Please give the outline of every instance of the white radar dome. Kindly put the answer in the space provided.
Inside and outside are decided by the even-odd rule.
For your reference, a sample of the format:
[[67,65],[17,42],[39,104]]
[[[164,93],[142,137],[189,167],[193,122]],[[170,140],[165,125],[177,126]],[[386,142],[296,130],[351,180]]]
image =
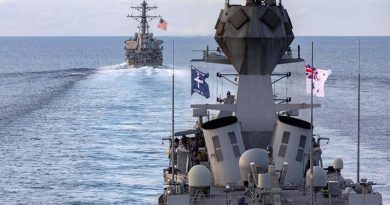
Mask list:
[[337,170],[343,169],[343,160],[340,158],[336,158],[333,162],[333,168]]
[[[327,183],[327,178],[325,170],[321,167],[317,166],[314,166],[313,169],[313,187],[322,187],[326,185]],[[310,185],[311,181],[310,175],[310,168],[306,173],[306,179],[307,185]]]
[[211,186],[211,174],[209,170],[206,166],[201,165],[197,165],[193,167],[192,167],[189,172],[188,174],[189,186],[192,187],[207,187]]
[[248,174],[251,173],[250,165],[253,161],[254,162],[259,172],[266,172],[268,168],[268,154],[266,150],[257,148],[253,148],[244,152],[241,156],[239,160],[239,166],[240,170],[241,180],[246,181],[248,180]]

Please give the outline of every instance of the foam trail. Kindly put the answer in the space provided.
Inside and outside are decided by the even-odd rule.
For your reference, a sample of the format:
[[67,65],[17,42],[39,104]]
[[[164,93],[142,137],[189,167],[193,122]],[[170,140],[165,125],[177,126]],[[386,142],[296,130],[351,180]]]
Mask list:
[[114,70],[127,69],[128,67],[126,62],[124,62],[122,63],[113,65],[103,66],[97,69],[100,70]]
[[[166,76],[171,76],[172,74],[172,65],[163,65],[160,67],[155,68],[155,67],[146,66],[138,68],[132,68],[128,66],[126,62],[124,62],[119,64],[111,65],[104,66],[97,68],[98,73],[102,74],[116,72],[122,73],[126,73],[131,76],[138,75],[153,76],[151,75]],[[186,76],[187,78],[189,72],[189,68],[187,67],[175,66],[175,75],[180,76],[180,80],[181,78],[182,77],[186,79],[187,79]]]

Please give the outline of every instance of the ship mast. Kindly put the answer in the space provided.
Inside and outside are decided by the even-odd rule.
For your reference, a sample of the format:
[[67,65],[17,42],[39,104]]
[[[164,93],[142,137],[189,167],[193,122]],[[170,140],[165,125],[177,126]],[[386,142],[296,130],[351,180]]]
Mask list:
[[154,9],[156,9],[159,7],[155,6],[148,6],[146,0],[143,0],[140,6],[135,7],[131,7],[131,8],[139,11],[140,13],[140,15],[129,15],[126,17],[132,18],[140,23],[138,28],[140,29],[139,33],[140,31],[141,36],[145,36],[144,35],[149,33],[149,27],[148,23],[153,20],[161,17],[160,15],[156,16],[154,16],[148,15],[148,12]]

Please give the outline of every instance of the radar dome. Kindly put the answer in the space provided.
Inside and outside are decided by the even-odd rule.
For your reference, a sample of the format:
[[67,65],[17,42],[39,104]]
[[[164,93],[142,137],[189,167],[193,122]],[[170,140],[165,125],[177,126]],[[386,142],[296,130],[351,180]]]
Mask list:
[[340,158],[336,158],[333,162],[333,168],[337,170],[343,169],[343,160]]
[[[317,166],[314,166],[313,169],[313,187],[322,187],[326,185],[327,183],[327,178],[325,170],[321,167]],[[306,173],[306,179],[307,185],[310,185],[311,181],[310,177],[311,173],[310,168]]]
[[193,167],[192,167],[189,172],[188,174],[189,186],[192,187],[206,187],[211,186],[211,174],[209,170],[206,166],[201,165],[197,165]]
[[251,173],[250,164],[250,163],[254,162],[259,172],[266,172],[268,167],[268,154],[266,150],[257,148],[253,148],[244,152],[241,156],[239,160],[239,166],[240,170],[241,180],[246,181],[248,180],[248,174]]

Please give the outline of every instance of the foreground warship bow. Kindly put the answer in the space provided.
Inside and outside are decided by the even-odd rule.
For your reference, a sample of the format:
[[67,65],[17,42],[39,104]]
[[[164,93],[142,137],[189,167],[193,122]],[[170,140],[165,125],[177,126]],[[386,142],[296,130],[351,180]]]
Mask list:
[[[225,8],[220,13],[216,26],[215,39],[225,55],[228,62],[233,65],[238,74],[238,88],[236,96],[228,95],[222,104],[203,104],[191,105],[194,117],[198,118],[196,129],[175,133],[174,136],[182,136],[180,141],[167,138],[171,142],[169,154],[171,161],[169,167],[164,170],[165,191],[158,199],[159,205],[222,204],[257,204],[261,205],[312,204],[382,205],[382,195],[374,192],[372,187],[373,183],[364,179],[354,182],[350,179],[344,179],[341,173],[343,166],[343,160],[337,157],[331,166],[324,168],[322,164],[320,142],[326,138],[314,138],[312,132],[313,127],[311,123],[291,116],[296,110],[311,108],[311,104],[276,104],[273,94],[271,74],[279,63],[296,63],[303,59],[286,59],[284,54],[290,51],[289,46],[294,38],[291,21],[287,12],[281,4],[271,0],[261,1],[247,0],[245,6],[226,3]],[[203,117],[208,116],[210,109],[219,111],[217,118],[203,123]],[[203,60],[210,62],[214,61],[211,57]],[[309,158],[310,149],[313,160]],[[225,61],[218,57],[216,61]]]
[[147,0],[143,0],[140,6],[131,8],[139,11],[141,15],[128,15],[129,18],[132,18],[139,22],[139,32],[135,33],[134,37],[130,39],[125,41],[125,52],[126,60],[127,64],[131,67],[141,67],[146,66],[157,67],[162,65],[163,59],[162,53],[163,47],[162,48],[163,41],[157,39],[153,37],[153,33],[149,33],[149,27],[148,23],[154,19],[162,17],[160,16],[153,16],[146,14],[150,11],[158,8],[155,6],[149,7],[146,1]]

